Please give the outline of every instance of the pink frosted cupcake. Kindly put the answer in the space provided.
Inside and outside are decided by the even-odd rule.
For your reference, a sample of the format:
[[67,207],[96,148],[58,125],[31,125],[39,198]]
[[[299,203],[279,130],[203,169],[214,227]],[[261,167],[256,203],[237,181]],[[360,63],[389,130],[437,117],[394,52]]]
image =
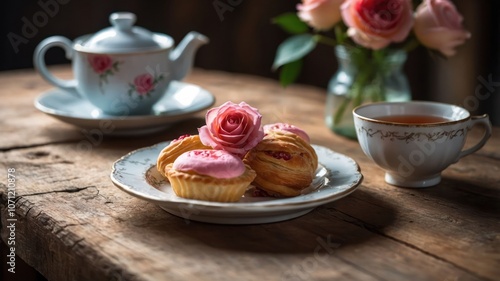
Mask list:
[[263,129],[265,134],[269,133],[269,131],[279,131],[291,133],[295,134],[302,138],[302,139],[308,143],[310,143],[310,139],[307,133],[303,130],[293,125],[292,125],[285,123],[273,123],[275,124],[270,124],[263,126]]
[[241,159],[228,152],[221,150],[210,150],[203,149],[189,151],[182,154],[172,163],[166,166],[165,171],[172,187],[177,196],[189,199],[222,202],[236,202],[240,200],[249,185],[254,179],[256,175],[255,171],[243,163]]
[[165,167],[169,164],[174,162],[176,158],[185,152],[197,149],[211,149],[210,147],[202,144],[198,135],[183,135],[178,138],[170,142],[166,147],[162,149],[157,159],[157,163],[156,167],[160,174],[166,177]]

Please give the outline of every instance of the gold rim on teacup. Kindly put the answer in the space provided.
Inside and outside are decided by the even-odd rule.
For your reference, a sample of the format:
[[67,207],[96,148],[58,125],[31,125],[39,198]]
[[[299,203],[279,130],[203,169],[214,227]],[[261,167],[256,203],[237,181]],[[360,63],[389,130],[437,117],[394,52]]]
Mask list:
[[[357,117],[366,121],[383,124],[396,126],[411,127],[432,127],[441,126],[444,124],[448,125],[452,125],[458,123],[465,122],[471,119],[472,117],[468,111],[464,108],[459,106],[436,102],[420,101],[412,101],[408,102],[377,102],[358,106],[353,109],[353,114]],[[457,120],[451,120],[439,122],[423,123],[410,123],[390,121],[375,119],[381,116],[373,117],[367,117],[359,114],[356,112],[366,107],[377,106],[381,106],[385,105],[390,106],[390,105],[401,104],[402,106],[410,104],[415,105],[425,105],[448,106],[452,106],[458,108],[468,115]],[[417,113],[405,114],[401,113],[400,115],[425,115],[427,114]],[[448,119],[449,118],[439,115],[431,115],[431,116],[444,118]],[[486,114],[480,117],[487,116]]]

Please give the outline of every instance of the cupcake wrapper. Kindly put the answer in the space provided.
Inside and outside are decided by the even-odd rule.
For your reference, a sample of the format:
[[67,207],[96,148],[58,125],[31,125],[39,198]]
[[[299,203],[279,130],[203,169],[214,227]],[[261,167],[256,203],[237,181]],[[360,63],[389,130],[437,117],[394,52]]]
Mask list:
[[167,165],[167,176],[172,187],[176,195],[183,198],[219,202],[235,202],[239,201],[255,177],[256,175],[254,171],[248,168],[242,176],[230,179],[218,179],[206,176],[182,172],[171,169],[171,165]]
[[236,202],[240,200],[249,185],[247,184],[234,185],[230,187],[213,185],[205,185],[182,181],[181,179],[177,178],[173,178],[170,182],[173,189],[177,196],[185,198],[209,201],[224,202]]

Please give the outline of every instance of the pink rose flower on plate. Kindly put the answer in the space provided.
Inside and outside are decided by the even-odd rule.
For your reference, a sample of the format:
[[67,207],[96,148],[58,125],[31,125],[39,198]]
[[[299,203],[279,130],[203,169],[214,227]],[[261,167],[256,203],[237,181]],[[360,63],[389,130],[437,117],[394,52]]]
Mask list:
[[144,95],[148,93],[152,90],[154,89],[154,77],[150,74],[148,73],[137,76],[134,80],[135,91],[141,95]]
[[317,30],[327,30],[331,28],[340,21],[341,17],[340,12],[340,6],[344,0],[302,0],[302,4],[297,5],[298,14],[299,18],[305,22],[310,26]]
[[418,6],[415,17],[415,22],[414,31],[416,36],[423,45],[429,48],[438,50],[444,55],[448,57],[454,56],[456,52],[455,48],[463,43],[470,37],[470,33],[463,28],[462,23],[463,18],[456,9],[452,2],[445,0],[426,0]]
[[206,118],[206,125],[199,128],[199,134],[201,142],[205,145],[210,146],[215,149],[224,150],[242,158],[247,152],[255,146],[263,139],[264,133],[261,124],[262,115],[256,109],[243,102],[236,104],[229,101],[219,107],[213,108],[207,111]]
[[346,0],[341,7],[341,14],[345,24],[349,27],[347,33],[355,42],[367,48],[377,50],[385,47],[394,42],[401,42],[406,39],[413,25],[413,17],[412,4],[410,0]]
[[113,63],[111,57],[107,55],[93,55],[88,57],[89,64],[90,64],[92,68],[96,73],[101,74],[108,70],[109,70],[113,67]]

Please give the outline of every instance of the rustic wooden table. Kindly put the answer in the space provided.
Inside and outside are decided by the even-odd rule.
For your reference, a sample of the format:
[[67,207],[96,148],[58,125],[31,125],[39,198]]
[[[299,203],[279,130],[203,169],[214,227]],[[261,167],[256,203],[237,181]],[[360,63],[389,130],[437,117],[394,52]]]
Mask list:
[[[14,250],[17,260],[22,259],[50,280],[353,280],[498,280],[500,273],[500,128],[494,128],[492,137],[483,149],[451,166],[444,173],[444,179],[438,186],[424,189],[407,189],[390,186],[384,182],[382,171],[363,154],[357,142],[333,135],[324,124],[323,113],[325,97],[322,89],[304,86],[293,86],[285,90],[275,81],[257,77],[196,69],[186,80],[204,87],[215,95],[217,106],[228,100],[236,102],[244,101],[260,109],[266,123],[281,121],[294,124],[308,131],[313,142],[351,157],[360,165],[364,180],[359,189],[347,197],[322,206],[299,218],[276,223],[256,225],[217,225],[186,220],[169,214],[154,204],[135,198],[114,186],[109,177],[112,163],[124,154],[136,149],[174,138],[181,134],[192,133],[204,122],[204,111],[172,128],[149,136],[121,138],[96,137],[91,150],[84,153],[75,147],[90,136],[80,129],[61,122],[36,110],[33,105],[35,97],[51,87],[32,70],[0,73],[0,152],[1,238],[7,244],[15,240],[15,247],[7,246],[7,255]],[[8,173],[15,175],[15,205],[9,205],[8,182]],[[69,67],[54,68],[58,76],[71,77]],[[480,137],[480,131],[472,131],[471,142]],[[11,268],[8,264],[1,267],[5,270]]]

